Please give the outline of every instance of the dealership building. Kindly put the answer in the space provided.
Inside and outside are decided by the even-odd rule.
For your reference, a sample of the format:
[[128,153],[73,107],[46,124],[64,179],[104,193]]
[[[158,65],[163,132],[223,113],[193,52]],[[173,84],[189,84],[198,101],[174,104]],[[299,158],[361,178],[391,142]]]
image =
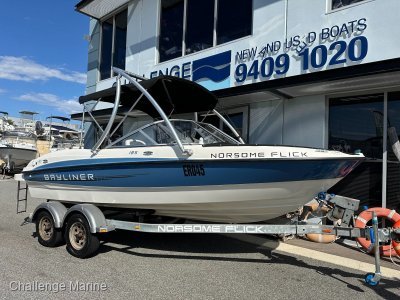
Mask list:
[[[219,99],[218,110],[224,113],[243,136],[247,143],[256,144],[291,145],[340,150],[346,152],[362,151],[367,158],[355,171],[331,189],[334,193],[361,199],[363,204],[370,206],[384,206],[400,210],[400,164],[394,146],[398,134],[388,136],[388,132],[400,133],[400,28],[399,23],[400,1],[395,0],[180,0],[83,0],[76,5],[76,10],[90,17],[90,37],[86,95],[112,87],[116,80],[111,67],[118,67],[150,79],[161,74],[176,76],[197,82],[212,91]],[[121,130],[126,131],[143,125],[147,117],[136,114],[128,119]],[[89,146],[96,140],[96,133],[93,126],[86,135],[85,143]],[[207,120],[223,130],[224,126],[211,116]]]

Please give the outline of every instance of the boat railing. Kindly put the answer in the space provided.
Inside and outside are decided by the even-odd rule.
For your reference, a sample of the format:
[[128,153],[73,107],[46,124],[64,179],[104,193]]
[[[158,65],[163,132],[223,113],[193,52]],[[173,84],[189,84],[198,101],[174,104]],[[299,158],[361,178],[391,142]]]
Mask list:
[[[93,153],[97,153],[99,149],[106,139],[110,140],[111,136],[115,133],[128,116],[129,113],[135,108],[136,104],[140,101],[143,96],[151,103],[163,120],[168,128],[182,153],[189,156],[193,154],[191,149],[185,149],[175,129],[172,125],[167,116],[158,104],[156,100],[152,97],[148,91],[144,88],[127,72],[121,69],[113,67],[113,72],[117,73],[116,84],[116,94],[115,98],[114,105],[110,118],[104,130],[102,128],[99,124],[94,117],[92,113],[94,109],[97,105],[101,99],[98,100],[91,110],[86,111],[97,126],[101,130],[101,135],[95,145],[91,149]],[[123,118],[117,125],[111,133],[111,130],[113,125],[117,114],[120,103],[121,87],[121,79],[124,78],[130,82],[133,85],[142,93],[130,108]],[[135,76],[136,79],[143,80],[144,78],[139,76]]]
[[[146,80],[146,78],[118,68],[113,67],[113,72],[117,74],[116,81],[116,91],[114,105],[108,122],[104,130],[92,113],[96,108],[101,99],[100,97],[93,106],[87,111],[85,105],[82,116],[82,122],[84,122],[85,114],[86,112],[88,114],[98,128],[101,135],[91,150],[93,154],[97,153],[105,141],[109,140],[109,147],[112,143],[111,137],[114,135],[137,105],[140,100],[144,97],[149,101],[164,122],[166,126],[171,134],[173,139],[183,154],[189,156],[193,154],[193,151],[184,147],[183,143],[174,127],[171,123],[169,118],[158,103],[153,97],[138,81],[141,80]],[[141,93],[136,100],[118,123],[119,124],[114,125],[120,104],[121,92],[122,78],[126,79],[131,84]],[[235,138],[242,144],[245,143],[239,134],[235,129],[220,113],[213,109],[212,111],[232,132]]]
[[[165,122],[166,125],[172,134],[176,142],[182,153],[189,156],[193,154],[191,149],[185,149],[175,129],[172,125],[169,119],[165,113],[154,98],[150,94],[147,90],[123,70],[113,67],[114,72],[118,74],[117,79],[118,83],[117,84],[121,85],[121,77],[123,77],[136,87],[150,102],[157,111],[161,117]],[[134,104],[134,105],[141,99],[141,95]],[[117,93],[120,93],[120,87],[119,90],[117,88]]]
[[236,130],[219,112],[217,110],[213,109],[214,114],[221,119],[226,126],[231,130],[235,137],[236,138],[238,139],[241,144],[243,144],[245,143],[238,132]]

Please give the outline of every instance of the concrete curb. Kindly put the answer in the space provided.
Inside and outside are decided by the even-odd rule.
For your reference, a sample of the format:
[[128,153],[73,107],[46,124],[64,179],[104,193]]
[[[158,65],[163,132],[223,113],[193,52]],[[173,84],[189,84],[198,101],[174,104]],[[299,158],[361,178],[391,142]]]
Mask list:
[[[291,254],[293,254],[336,265],[353,269],[363,272],[367,273],[374,272],[376,265],[340,256],[325,253],[318,251],[288,244],[280,242],[276,248],[277,241],[269,241],[265,239],[256,236],[246,235],[229,235],[230,238],[234,238],[238,240],[259,246],[267,248],[274,251],[279,251]],[[400,280],[400,269],[398,270],[393,269],[385,267],[381,267],[381,272],[383,277],[396,279]]]

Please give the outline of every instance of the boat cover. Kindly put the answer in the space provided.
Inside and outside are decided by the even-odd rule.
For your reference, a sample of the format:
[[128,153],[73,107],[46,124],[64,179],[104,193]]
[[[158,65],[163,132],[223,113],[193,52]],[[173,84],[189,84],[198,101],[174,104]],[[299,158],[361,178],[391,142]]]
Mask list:
[[[215,95],[205,88],[198,84],[191,81],[172,76],[161,75],[155,78],[141,81],[139,82],[152,96],[167,115],[176,114],[196,112],[207,111],[214,109],[218,101]],[[131,107],[141,93],[133,84],[121,85],[121,95],[120,102],[122,107],[127,108]],[[83,96],[79,97],[79,102],[82,104],[88,101],[97,100],[101,98],[101,102],[107,102],[114,103],[116,91],[115,85],[114,87]],[[145,99],[141,99],[134,109],[142,111],[154,118],[158,117],[159,115],[151,103]]]

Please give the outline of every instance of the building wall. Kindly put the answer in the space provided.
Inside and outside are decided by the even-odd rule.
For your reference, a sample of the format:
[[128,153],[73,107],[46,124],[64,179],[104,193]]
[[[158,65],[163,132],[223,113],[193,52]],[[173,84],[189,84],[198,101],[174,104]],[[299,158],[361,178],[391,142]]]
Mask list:
[[250,115],[249,142],[255,144],[278,144],[302,146],[321,148],[326,148],[326,102],[324,94],[316,96],[300,97],[287,100],[274,100],[257,103],[250,105]]
[[[394,0],[379,1],[375,0],[365,0],[356,5],[342,9],[331,11],[327,8],[328,0],[253,0],[253,35],[163,63],[157,63],[157,42],[159,18],[159,1],[134,0],[129,3],[128,10],[128,29],[126,58],[126,69],[148,77],[157,75],[159,71],[170,73],[182,77],[182,65],[190,66],[193,61],[231,50],[231,70],[228,84],[231,87],[284,77],[365,63],[399,57],[397,49],[400,43],[395,37],[400,35],[400,28],[397,24],[398,13],[400,9],[400,1]],[[272,76],[267,78],[247,76],[246,80],[242,83],[236,81],[235,72],[240,64],[245,64],[249,70],[256,61],[259,69],[263,60],[263,55],[273,58],[275,63],[279,56],[285,54],[290,58],[288,70],[281,75],[274,72]],[[92,39],[89,49],[88,88],[93,89],[97,76],[96,72],[100,41],[99,34],[100,28],[96,21],[92,20],[90,25]],[[366,53],[365,58],[352,61],[349,56],[349,50],[354,48],[356,57],[360,53],[360,40],[352,44],[352,40],[361,37],[366,39],[368,48],[364,45]],[[314,58],[319,62],[326,57],[326,62],[316,69],[311,66],[311,53],[316,46],[326,46],[327,52],[325,56],[321,54],[321,49],[315,52]],[[302,67],[306,56],[298,54],[305,49],[309,49],[309,68],[303,71]],[[227,88],[226,83],[212,82],[206,85],[212,89]],[[104,80],[96,85],[97,90],[108,87],[112,84],[112,80]],[[335,60],[335,54],[342,49],[346,51]],[[256,55],[242,59],[238,58],[249,53]],[[273,46],[280,50],[274,51],[266,51]],[[292,47],[285,47],[285,42],[288,46],[292,41]],[[337,29],[343,34],[337,35]],[[189,70],[186,74],[193,72]]]
[[[211,57],[218,60],[220,54],[229,53],[230,62],[221,62],[215,69],[229,65],[229,75],[221,81],[215,82],[207,77],[197,81],[211,90],[230,88],[294,76],[313,73],[399,58],[400,37],[400,27],[397,22],[400,9],[400,0],[365,0],[353,5],[332,11],[329,7],[331,0],[253,0],[253,34],[227,43],[158,64],[158,54],[157,45],[159,36],[160,0],[130,0],[128,7],[128,26],[126,56],[126,70],[148,77],[156,76],[160,73],[193,79],[193,63]],[[336,81],[332,87],[330,81],[318,87],[304,85],[300,93],[296,93],[296,87],[286,87],[284,92],[290,96],[306,95],[289,99],[280,91],[260,91],[221,99],[219,107],[230,109],[241,107],[248,109],[248,142],[254,144],[281,144],[324,148],[328,148],[328,119],[329,111],[328,98],[334,93],[352,93],[357,80],[366,79],[359,77],[351,85],[347,80]],[[382,163],[366,161],[332,192],[347,196],[362,199],[369,205],[375,205],[387,196],[389,200],[388,207],[394,208],[400,201],[397,185],[389,182],[387,195],[381,188],[386,182],[382,176]],[[91,20],[90,28],[91,38],[89,53],[87,93],[111,87],[115,82],[113,78],[98,82],[98,76],[101,36],[99,22]],[[377,82],[374,77],[363,83],[366,88],[381,92],[386,90],[384,81],[394,73],[388,73]],[[147,120],[135,118],[127,121],[124,127],[124,134],[145,124]],[[388,178],[397,178],[399,171],[395,164],[390,164]],[[268,73],[272,64],[273,70],[270,76],[263,76],[261,72]],[[86,147],[90,144],[89,139],[85,139]],[[386,86],[396,86],[389,81]],[[378,143],[380,137],[375,137]]]
[[[394,0],[379,1],[375,0],[365,0],[356,5],[333,11],[328,10],[329,0],[253,0],[253,35],[245,37],[228,43],[162,63],[157,63],[158,59],[157,45],[158,41],[160,1],[131,0],[128,6],[128,26],[126,56],[126,70],[148,77],[154,76],[161,72],[182,77],[182,65],[186,64],[190,66],[193,61],[218,54],[225,51],[231,51],[231,66],[229,82],[230,87],[290,76],[321,71],[399,57],[397,49],[400,45],[400,40],[393,38],[400,35],[400,28],[397,24],[398,13],[400,9],[400,1]],[[287,144],[321,147],[327,147],[327,110],[324,95],[319,95],[277,100],[259,99],[255,102],[252,97],[230,105],[230,99],[224,99],[224,107],[245,105],[249,105],[249,142],[254,143]],[[98,74],[101,39],[100,22],[91,19],[90,26],[91,42],[89,46],[88,79],[87,92],[109,88],[116,81],[112,78],[98,82]],[[275,62],[283,54],[290,58],[288,72],[281,74],[274,73],[270,78],[248,78],[242,83],[238,83],[234,73],[240,64],[245,64],[249,70],[256,62],[260,68],[264,57],[271,57]],[[358,61],[350,61],[349,54],[352,39],[363,36],[368,42],[366,57]],[[313,48],[322,46],[328,48],[336,46],[327,51],[326,63],[319,68],[313,68],[311,64]],[[305,56],[298,54],[305,49],[309,52],[308,70],[303,70]],[[333,56],[346,47],[346,51],[336,59],[346,62],[331,64]],[[320,48],[315,55],[316,64],[321,62],[324,58]],[[213,89],[225,88],[216,82],[206,87]],[[360,54],[360,43],[354,43],[355,56]],[[244,59],[238,58],[245,53],[253,53],[257,54]],[[264,51],[271,47],[277,47],[277,51]],[[332,37],[338,29],[343,33]],[[293,47],[287,47],[291,42]]]
[[87,76],[86,93],[88,94],[96,91],[96,87],[98,76],[99,61],[100,49],[101,36],[100,31],[100,23],[93,19],[91,19],[90,22],[89,31],[90,37],[90,41],[88,49],[88,61]]
[[284,105],[283,120],[283,144],[290,145],[305,146],[321,148],[326,148],[325,139],[326,131],[325,127],[326,121],[326,113],[325,96],[321,95],[315,96],[301,97],[288,100],[285,100]]
[[249,135],[249,143],[254,144],[282,144],[283,142],[282,136],[283,130],[283,100],[270,100],[270,101],[255,103],[250,105],[250,113],[249,120],[250,118]]

